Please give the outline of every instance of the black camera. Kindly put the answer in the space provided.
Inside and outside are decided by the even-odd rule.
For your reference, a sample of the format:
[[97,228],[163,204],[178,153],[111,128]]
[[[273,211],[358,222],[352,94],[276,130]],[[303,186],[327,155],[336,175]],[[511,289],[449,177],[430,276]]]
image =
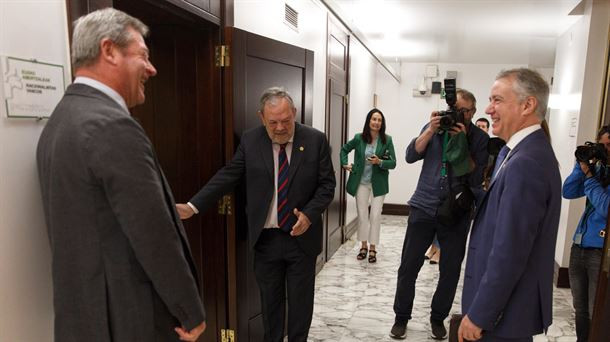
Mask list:
[[440,131],[448,131],[454,126],[458,123],[464,124],[464,114],[456,108],[456,104],[457,100],[456,87],[456,79],[444,79],[445,95],[445,99],[447,103],[448,109],[444,111],[440,111],[438,116],[442,117],[440,119]]
[[[583,146],[578,146],[575,152],[575,156],[578,162],[583,162],[588,165],[592,175],[597,176],[599,180],[604,188],[608,186],[610,182],[610,177],[608,177],[606,168],[607,162],[607,152],[604,145],[599,143],[585,142]],[[596,165],[600,165],[599,169]]]
[[608,164],[607,163],[607,153],[604,145],[599,143],[585,142],[585,144],[581,146],[578,146],[575,152],[575,156],[578,162],[584,162],[591,165],[596,163],[593,161],[598,161],[604,165]]

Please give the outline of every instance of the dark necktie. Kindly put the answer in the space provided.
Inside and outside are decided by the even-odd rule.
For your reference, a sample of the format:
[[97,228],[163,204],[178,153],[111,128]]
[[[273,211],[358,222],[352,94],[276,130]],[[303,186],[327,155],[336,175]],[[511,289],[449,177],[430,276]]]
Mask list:
[[292,215],[291,211],[287,204],[288,200],[287,196],[288,190],[288,178],[289,164],[285,148],[287,144],[280,144],[280,149],[278,157],[277,195],[277,213],[278,225],[280,229],[286,232],[290,232],[292,227],[294,224],[294,215]]
[[496,161],[492,175],[491,180],[493,181],[499,170],[499,169],[510,150],[510,148],[506,145],[504,145],[499,152]]

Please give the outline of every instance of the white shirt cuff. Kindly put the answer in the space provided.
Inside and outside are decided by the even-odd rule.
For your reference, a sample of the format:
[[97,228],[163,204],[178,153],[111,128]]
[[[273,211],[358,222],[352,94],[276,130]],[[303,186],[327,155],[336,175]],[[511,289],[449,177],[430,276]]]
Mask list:
[[192,203],[188,202],[187,201],[187,205],[193,210],[195,214],[198,214],[199,212],[198,210]]

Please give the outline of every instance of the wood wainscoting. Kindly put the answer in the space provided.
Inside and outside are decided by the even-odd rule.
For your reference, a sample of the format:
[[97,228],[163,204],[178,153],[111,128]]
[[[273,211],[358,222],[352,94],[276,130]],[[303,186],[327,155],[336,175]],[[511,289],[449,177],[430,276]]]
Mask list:
[[350,239],[351,236],[357,231],[358,225],[358,218],[356,215],[356,217],[352,219],[349,223],[345,225],[343,229],[344,231],[344,242]]
[[554,269],[554,281],[555,285],[559,288],[570,288],[569,276],[567,267],[560,267],[556,261],[555,260]]
[[408,216],[409,214],[410,208],[408,204],[400,204],[384,203],[382,210],[382,214],[385,215],[391,215]]

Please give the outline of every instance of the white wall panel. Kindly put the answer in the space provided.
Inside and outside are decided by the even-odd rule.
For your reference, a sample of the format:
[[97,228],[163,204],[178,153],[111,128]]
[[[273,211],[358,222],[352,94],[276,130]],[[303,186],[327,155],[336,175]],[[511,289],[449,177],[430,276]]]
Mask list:
[[[386,198],[385,203],[406,204],[414,192],[419,178],[422,162],[407,164],[405,160],[405,151],[411,140],[419,135],[423,126],[428,122],[432,111],[446,109],[446,102],[438,94],[434,94],[429,97],[413,97],[412,92],[420,84],[427,65],[431,64],[438,65],[439,71],[439,77],[433,80],[442,82],[447,70],[458,71],[457,86],[471,91],[477,99],[477,109],[473,121],[480,117],[489,117],[483,113],[488,102],[489,91],[499,70],[523,66],[521,65],[479,64],[449,64],[427,63],[403,63],[401,67],[401,85],[385,73],[378,71],[376,92],[379,96],[379,108],[386,114],[389,125],[387,132],[393,136],[398,161],[397,167],[390,175],[390,192]],[[428,81],[428,89],[430,89],[430,81]]]
[[[49,242],[43,214],[35,158],[35,151],[40,133],[46,121],[37,121],[30,119],[7,118],[4,93],[0,82],[0,275],[0,341],[13,341],[36,342],[53,340],[52,286]],[[66,84],[70,81],[65,4],[64,0],[32,1],[12,1],[0,0],[0,55],[16,57],[63,65]]]

